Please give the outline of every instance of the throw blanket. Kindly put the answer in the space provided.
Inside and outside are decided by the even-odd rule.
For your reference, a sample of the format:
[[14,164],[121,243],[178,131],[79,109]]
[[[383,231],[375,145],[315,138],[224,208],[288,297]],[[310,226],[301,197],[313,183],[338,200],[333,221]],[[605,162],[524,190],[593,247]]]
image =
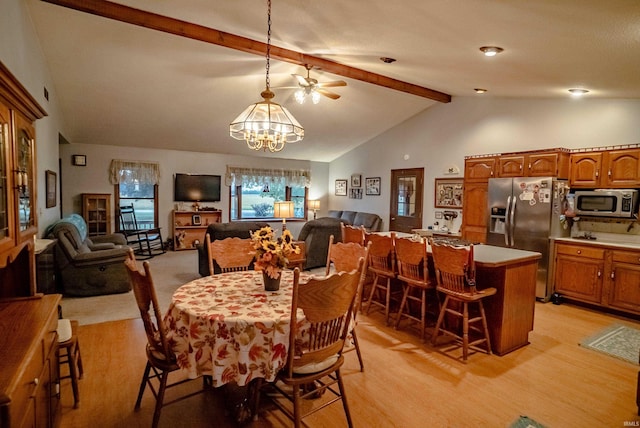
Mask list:
[[81,239],[83,242],[87,236],[87,226],[85,221],[83,217],[75,213],[70,215],[55,222],[46,228],[45,232],[45,236],[49,236],[52,232],[54,228],[57,224],[63,223],[70,223],[74,225],[77,229]]

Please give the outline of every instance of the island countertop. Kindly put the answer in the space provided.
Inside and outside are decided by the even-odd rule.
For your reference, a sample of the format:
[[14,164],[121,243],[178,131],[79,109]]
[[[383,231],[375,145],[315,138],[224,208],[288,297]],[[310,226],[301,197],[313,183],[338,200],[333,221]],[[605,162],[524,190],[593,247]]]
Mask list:
[[474,245],[474,259],[477,265],[488,267],[495,267],[504,266],[516,263],[527,262],[541,259],[541,254],[537,252],[487,245]]

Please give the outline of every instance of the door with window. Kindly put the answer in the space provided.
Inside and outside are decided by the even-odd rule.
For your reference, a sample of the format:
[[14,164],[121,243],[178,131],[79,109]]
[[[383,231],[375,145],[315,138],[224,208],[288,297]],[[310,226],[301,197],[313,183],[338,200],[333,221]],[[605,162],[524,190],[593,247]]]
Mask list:
[[412,229],[422,228],[423,196],[423,186],[424,168],[415,168],[413,169],[400,169],[391,171],[391,189],[389,230],[394,231],[410,233]]

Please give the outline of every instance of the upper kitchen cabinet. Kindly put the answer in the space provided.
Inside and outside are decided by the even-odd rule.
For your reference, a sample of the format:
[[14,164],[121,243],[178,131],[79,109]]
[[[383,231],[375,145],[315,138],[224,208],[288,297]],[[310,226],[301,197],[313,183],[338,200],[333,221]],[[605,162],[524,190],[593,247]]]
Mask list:
[[498,166],[497,177],[548,177],[567,178],[569,167],[569,152],[565,149],[559,149],[554,151],[523,153],[519,153],[508,155],[503,155],[498,158]]
[[496,162],[496,156],[491,156],[489,157],[470,157],[465,159],[465,166],[464,177],[465,181],[487,182],[489,178],[495,178]]
[[610,188],[635,188],[640,187],[640,148],[628,148],[615,150],[573,153],[570,158],[570,186],[577,188],[595,188],[599,187]]

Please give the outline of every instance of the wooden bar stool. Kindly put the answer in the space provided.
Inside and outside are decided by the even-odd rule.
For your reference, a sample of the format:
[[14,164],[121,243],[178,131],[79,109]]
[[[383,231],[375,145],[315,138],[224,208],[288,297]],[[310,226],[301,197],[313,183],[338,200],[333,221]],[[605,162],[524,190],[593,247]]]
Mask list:
[[60,380],[70,378],[71,380],[74,398],[74,408],[78,408],[79,404],[79,398],[78,379],[83,378],[83,367],[77,333],[78,322],[75,320],[63,319],[59,319],[57,328],[58,336],[58,353],[59,367],[66,363],[69,369],[69,375],[65,376],[60,376]]

